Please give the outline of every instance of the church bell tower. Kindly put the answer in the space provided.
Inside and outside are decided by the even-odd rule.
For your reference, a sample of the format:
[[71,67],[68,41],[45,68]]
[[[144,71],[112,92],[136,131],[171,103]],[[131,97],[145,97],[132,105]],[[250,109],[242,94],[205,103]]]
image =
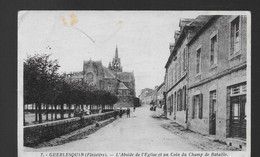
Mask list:
[[112,63],[113,64],[109,63],[109,67],[108,68],[113,71],[116,72],[122,72],[122,69],[120,59],[118,56],[118,49],[116,46],[115,56],[112,61]]

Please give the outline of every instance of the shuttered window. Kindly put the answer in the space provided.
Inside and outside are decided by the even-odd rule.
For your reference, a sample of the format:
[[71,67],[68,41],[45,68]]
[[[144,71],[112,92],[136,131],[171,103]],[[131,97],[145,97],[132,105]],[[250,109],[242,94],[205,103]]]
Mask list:
[[183,109],[186,110],[186,86],[184,86],[183,89]]
[[201,93],[199,96],[199,118],[202,119],[203,117],[203,96]]

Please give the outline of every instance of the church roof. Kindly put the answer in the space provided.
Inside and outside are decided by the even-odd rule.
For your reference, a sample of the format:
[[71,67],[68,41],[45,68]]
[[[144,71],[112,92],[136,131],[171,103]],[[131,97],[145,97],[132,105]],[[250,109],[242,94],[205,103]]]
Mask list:
[[119,85],[118,89],[128,89],[125,85],[124,83],[120,82]]
[[104,77],[107,78],[116,78],[116,77],[113,73],[112,71],[105,67],[103,67],[104,71]]
[[67,75],[74,79],[84,78],[83,77],[83,72],[74,72],[71,74],[69,74]]
[[133,81],[134,77],[133,73],[131,72],[118,72],[117,75],[118,79],[123,82],[129,82]]

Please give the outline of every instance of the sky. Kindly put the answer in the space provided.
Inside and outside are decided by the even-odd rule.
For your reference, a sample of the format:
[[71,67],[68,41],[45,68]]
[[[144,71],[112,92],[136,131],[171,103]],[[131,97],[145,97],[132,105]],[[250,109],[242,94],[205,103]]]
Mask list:
[[83,70],[83,60],[89,60],[102,61],[103,66],[107,67],[109,63],[114,58],[116,46],[118,47],[118,53],[121,60],[123,71],[134,72],[137,97],[143,88],[149,88],[154,89],[155,85],[160,85],[164,79],[165,69],[164,67],[170,54],[169,48],[169,44],[174,42],[174,32],[179,29],[179,22],[180,18],[195,18],[203,12],[167,11],[19,11],[18,16],[18,61],[24,61],[28,55],[39,54],[52,54],[50,59],[58,59],[60,67],[59,71],[68,73],[73,72],[78,72]]

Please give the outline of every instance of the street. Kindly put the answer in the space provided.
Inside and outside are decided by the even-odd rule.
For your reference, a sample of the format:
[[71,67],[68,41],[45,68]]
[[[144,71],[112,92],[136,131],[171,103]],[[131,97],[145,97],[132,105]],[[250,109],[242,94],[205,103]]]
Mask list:
[[[58,146],[52,147],[47,147],[39,149],[34,149],[34,151],[98,151],[187,151],[191,151],[200,150],[200,149],[188,143],[183,139],[160,126],[160,120],[155,119],[150,116],[153,114],[155,114],[155,112],[149,110],[149,106],[145,106],[137,108],[134,113],[132,108],[131,111],[131,117],[127,119],[125,114],[120,118],[90,135],[86,138],[81,140],[75,141]],[[157,110],[157,112],[161,112]]]

